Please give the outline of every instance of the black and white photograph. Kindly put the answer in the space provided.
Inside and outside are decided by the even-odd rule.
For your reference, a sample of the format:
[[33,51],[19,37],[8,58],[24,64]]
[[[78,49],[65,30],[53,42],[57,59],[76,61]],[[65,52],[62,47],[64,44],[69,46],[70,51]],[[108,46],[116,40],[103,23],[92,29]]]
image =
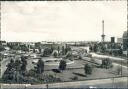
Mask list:
[[60,1],[45,1],[0,1],[0,76],[0,85],[1,89],[62,89],[78,89],[78,88],[82,89],[105,88],[122,88],[128,89],[128,0],[81,0],[83,1],[78,0],[70,1],[72,0]]

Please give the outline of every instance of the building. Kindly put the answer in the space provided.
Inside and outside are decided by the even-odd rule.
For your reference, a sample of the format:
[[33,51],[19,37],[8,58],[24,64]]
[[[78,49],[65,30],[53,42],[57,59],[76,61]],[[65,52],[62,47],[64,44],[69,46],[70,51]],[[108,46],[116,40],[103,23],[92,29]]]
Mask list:
[[0,45],[6,46],[7,44],[7,42],[5,41],[0,41]]
[[128,38],[127,31],[125,31],[122,38],[123,38],[123,50],[126,51],[128,47]]
[[117,43],[118,43],[122,44],[123,42],[123,38],[117,38]]
[[115,43],[115,37],[111,37],[111,43]]

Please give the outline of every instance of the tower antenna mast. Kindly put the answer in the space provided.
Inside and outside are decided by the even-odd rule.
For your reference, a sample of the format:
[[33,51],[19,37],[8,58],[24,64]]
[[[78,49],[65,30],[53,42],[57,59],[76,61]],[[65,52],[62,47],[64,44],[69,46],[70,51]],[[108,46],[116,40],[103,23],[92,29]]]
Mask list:
[[105,40],[104,28],[104,20],[102,20],[102,35],[101,36],[103,44]]

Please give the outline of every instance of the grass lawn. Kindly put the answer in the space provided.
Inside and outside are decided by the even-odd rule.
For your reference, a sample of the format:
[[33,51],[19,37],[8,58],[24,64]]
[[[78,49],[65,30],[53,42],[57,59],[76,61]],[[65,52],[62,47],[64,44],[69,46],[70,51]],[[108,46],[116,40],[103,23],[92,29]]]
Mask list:
[[104,78],[110,77],[114,77],[119,76],[114,73],[110,71],[112,70],[110,69],[104,69],[98,68],[94,68],[91,75],[85,75],[84,70],[82,67],[81,69],[77,69],[65,70],[64,71],[60,73],[56,73],[52,71],[45,71],[44,74],[47,75],[52,75],[56,77],[57,78],[59,78],[63,81],[73,81],[73,78],[76,77],[77,77],[77,80],[76,81],[89,79]]
[[[89,62],[85,61],[86,60],[73,60],[76,61],[72,64],[68,65],[67,66],[68,69],[64,70],[63,72],[59,73],[54,72],[52,69],[58,69],[58,65],[52,65],[48,66],[50,65],[45,65],[44,69],[46,70],[44,71],[43,75],[51,75],[62,80],[63,81],[73,81],[75,77],[77,79],[75,79],[76,81],[90,79],[101,78],[114,77],[119,76],[121,75],[117,75],[116,71],[116,67],[114,65],[114,67],[109,69],[99,68],[94,67],[91,75],[85,75],[84,70],[84,65]],[[33,61],[29,60],[28,69],[31,68],[33,68],[34,65],[31,63]],[[69,69],[72,68],[74,69]],[[125,72],[124,74],[126,75]]]

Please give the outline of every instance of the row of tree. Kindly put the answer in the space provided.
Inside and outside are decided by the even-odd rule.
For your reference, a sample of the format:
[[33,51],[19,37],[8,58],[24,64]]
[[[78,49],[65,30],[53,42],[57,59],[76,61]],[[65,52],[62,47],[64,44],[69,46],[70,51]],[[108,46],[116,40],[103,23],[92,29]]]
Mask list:
[[[28,78],[31,74],[33,78],[36,77],[38,77],[43,74],[44,70],[44,61],[40,59],[38,61],[35,67],[34,66],[34,70],[33,74],[31,70],[31,72],[26,70],[27,63],[26,58],[22,56],[21,59],[22,60],[15,60],[15,62],[12,58],[10,61],[10,63],[8,63],[7,68],[3,76],[3,79],[7,82],[13,82],[11,81],[16,82],[18,83],[22,81],[21,80],[25,81],[25,80],[24,78],[28,76]],[[87,63],[86,63],[84,67],[84,71],[85,75],[89,75],[92,74],[93,68],[93,66],[91,64]],[[109,59],[103,59],[102,62],[101,67],[104,68],[111,68],[112,66],[112,61]],[[59,71],[62,72],[65,70],[66,70],[67,65],[66,60],[61,60],[59,65],[58,68]]]
[[15,62],[12,58],[10,61],[10,63],[8,63],[7,68],[2,77],[4,81],[11,82],[21,82],[18,80],[23,79],[24,75],[25,77],[26,71],[27,62],[25,57],[21,57],[21,60],[15,60]]
[[[27,71],[26,67],[27,69],[27,64],[26,57],[23,57],[22,55],[21,60],[15,60],[11,59],[7,66],[6,65],[7,68],[2,77],[4,81],[5,82],[16,83],[14,82],[18,83],[25,82],[27,78],[28,77],[30,77],[28,76],[33,74],[31,74],[29,74],[33,72],[31,71]],[[44,61],[40,59],[39,60],[34,68],[34,72],[33,73],[34,73],[33,76],[32,77],[36,76],[37,74],[37,76],[42,74],[44,71]],[[66,69],[66,61],[65,60],[61,60],[58,68],[61,72],[62,71]]]
[[3,45],[0,45],[0,51],[4,51],[5,49]]

